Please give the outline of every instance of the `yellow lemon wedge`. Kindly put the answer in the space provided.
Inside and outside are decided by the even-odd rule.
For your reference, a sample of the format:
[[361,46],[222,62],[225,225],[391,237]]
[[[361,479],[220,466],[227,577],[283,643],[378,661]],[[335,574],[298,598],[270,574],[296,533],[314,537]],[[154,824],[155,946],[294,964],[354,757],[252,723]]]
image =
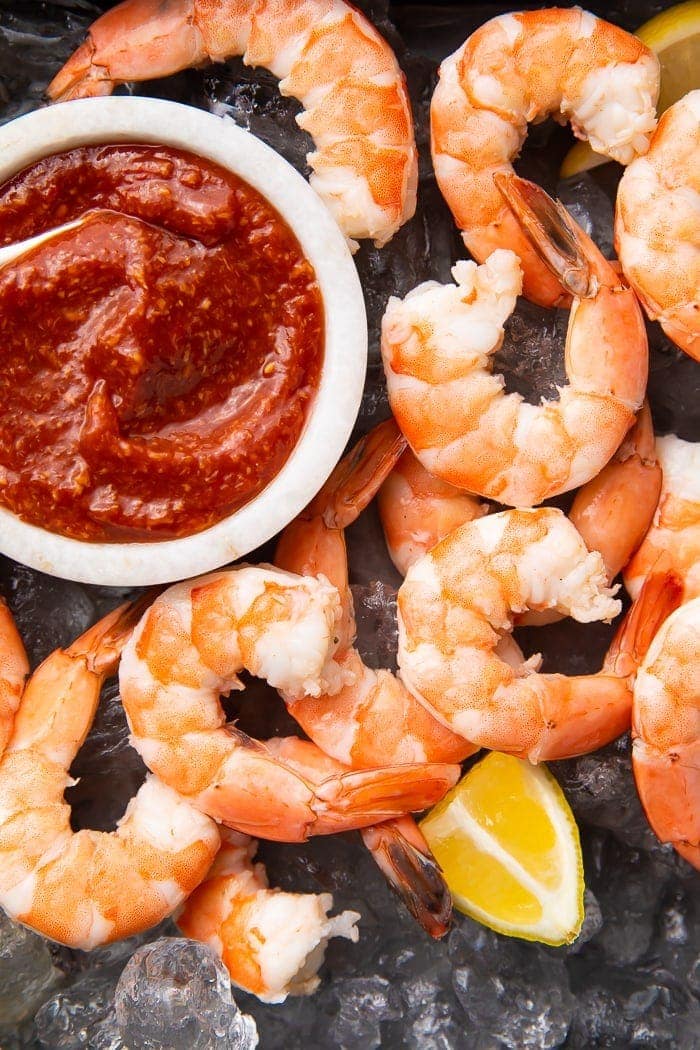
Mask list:
[[[661,67],[660,94],[657,110],[660,114],[690,91],[700,86],[700,0],[689,0],[671,7],[652,18],[634,33],[657,55]],[[560,170],[560,177],[567,178],[576,175],[607,162],[607,158],[594,152],[587,142],[581,141],[575,144],[565,157]]]
[[443,871],[457,909],[500,933],[554,945],[570,943],[578,936],[583,920],[583,867],[578,827],[560,786],[545,767],[493,751],[475,765],[421,822],[421,830]]

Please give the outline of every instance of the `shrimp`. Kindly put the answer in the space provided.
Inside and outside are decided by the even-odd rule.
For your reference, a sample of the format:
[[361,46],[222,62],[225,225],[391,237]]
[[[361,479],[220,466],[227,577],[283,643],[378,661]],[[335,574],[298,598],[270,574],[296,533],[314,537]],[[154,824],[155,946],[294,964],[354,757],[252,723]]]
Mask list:
[[11,735],[16,711],[18,707],[29,669],[26,653],[11,613],[4,601],[0,598],[0,758]]
[[486,513],[488,509],[478,498],[460,490],[429,474],[409,449],[401,457],[378,491],[377,504],[389,556],[400,574],[404,577],[411,564],[433,547],[452,530]]
[[636,784],[645,812],[656,835],[663,842],[671,842],[683,857],[700,870],[700,597],[685,604],[666,620],[655,637],[637,675],[634,689],[632,762]]
[[266,680],[275,688],[293,693],[320,693],[342,687],[345,671],[334,659],[340,607],[337,591],[325,581],[291,575],[267,566],[246,566],[175,585],[159,596],[140,621],[124,650],[119,671],[121,696],[132,733],[132,742],[150,769],[195,807],[236,830],[278,841],[304,841],[309,835],[328,834],[380,822],[434,804],[457,779],[460,768],[442,763],[405,765],[361,771],[339,770],[316,785],[276,755],[274,740],[265,745],[248,737],[226,721],[219,695],[243,688],[238,675],[243,669]]
[[654,570],[665,568],[675,571],[683,581],[683,597],[686,602],[700,596],[700,443],[686,442],[673,435],[656,438],[656,451],[663,470],[663,480],[661,494],[652,525],[637,552],[624,570],[623,577],[626,588],[633,598],[638,595],[645,578]]
[[[645,644],[679,598],[676,583],[646,587],[610,649],[600,673],[577,677],[539,673],[540,657],[515,659],[517,648],[510,638],[514,614],[529,609],[555,609],[582,622],[612,619],[621,607],[607,581],[601,554],[588,551],[574,526],[555,507],[535,510],[511,510],[477,519],[451,533],[428,554],[410,568],[398,594],[400,674],[406,686],[446,726],[480,746],[529,758],[533,762],[569,757],[594,750],[620,735],[629,726],[632,696],[630,682]],[[498,652],[504,638],[511,640],[507,657]]]
[[[609,464],[594,478],[578,491],[568,516],[583,538],[589,551],[596,550],[602,555],[606,568],[608,583],[612,582],[639,547],[650,526],[659,501],[662,472],[656,456],[653,427],[649,407],[645,402],[632,429]],[[380,517],[389,553],[396,568],[404,577],[410,566],[456,528],[488,512],[488,505],[430,475],[408,449],[380,488],[377,499]],[[538,622],[551,622],[557,615],[550,612],[538,615]],[[533,622],[532,616],[525,614],[518,622]]]
[[342,610],[339,646],[335,659],[345,674],[341,687],[313,692],[290,688],[280,690],[291,714],[323,752],[355,768],[370,768],[376,765],[412,762],[460,762],[475,750],[434,719],[389,670],[368,668],[353,645],[355,630],[352,597],[349,586],[344,530],[371,499],[405,445],[393,421],[387,421],[362,440],[340,464],[307,509],[282,532],[275,555],[275,563],[286,570],[330,580],[339,592]]
[[489,357],[502,345],[504,322],[513,310],[521,284],[519,261],[511,251],[498,250],[481,266],[462,260],[452,269],[456,284],[443,286],[431,281],[411,291],[404,300],[390,299],[382,324],[382,354],[392,410],[414,453],[429,472],[453,486],[514,506],[530,506],[588,482],[605,466],[621,443],[643,401],[648,370],[647,339],[641,312],[631,289],[621,286],[616,272],[563,209],[534,184],[505,175],[498,182],[533,241],[572,288],[579,288],[570,316],[565,355],[568,384],[560,390],[560,400],[533,406],[514,393],[504,394],[502,377],[491,375]]
[[345,911],[334,917],[327,916],[333,904],[331,894],[292,893],[269,887],[264,865],[252,862],[258,846],[255,840],[232,830],[222,829],[222,846],[206,879],[188,899],[175,922],[186,936],[209,944],[222,959],[234,984],[265,1002],[281,1003],[290,995],[307,995],[313,993],[320,982],[317,972],[323,961],[327,944],[332,937],[344,937],[354,942],[358,941],[357,920],[361,917],[354,911]]
[[528,122],[540,122],[550,115],[564,123],[568,120],[578,138],[588,139],[593,149],[625,165],[646,151],[656,123],[655,107],[659,90],[659,63],[651,51],[634,36],[578,8],[566,10],[556,8],[497,16],[479,27],[456,52],[442,62],[431,106],[431,138],[433,162],[438,184],[461,232],[467,249],[476,260],[483,263],[496,248],[510,248],[521,258],[526,297],[547,307],[568,301],[509,213],[494,182],[494,174],[509,172],[526,136]]
[[67,649],[54,651],[30,677],[15,716],[13,733],[0,764],[0,904],[11,917],[62,944],[86,950],[143,931],[171,914],[205,876],[219,847],[219,834],[215,822],[204,816],[154,777],[149,777],[131,801],[115,832],[71,831],[70,810],[62,795],[70,784],[69,767],[88,732],[98,704],[101,684],[115,669],[121,648],[144,608],[139,604],[114,611],[85,633]]
[[612,582],[627,564],[639,548],[651,525],[658,506],[661,493],[663,472],[657,456],[652,419],[649,404],[645,401],[634,426],[626,436],[610,463],[595,477],[578,491],[568,515],[582,537],[589,551],[598,551],[603,557],[608,583]]
[[360,12],[343,0],[127,0],[100,17],[91,27],[88,37],[48,86],[48,97],[54,101],[110,93],[121,83],[166,76],[186,68],[240,55],[247,65],[264,67],[280,78],[280,92],[299,100],[305,110],[296,121],[313,139],[315,150],[306,157],[313,172],[310,181],[350,240],[371,238],[382,247],[415,212],[417,185],[417,156],[411,110],[404,76],[389,45]]
[[[406,446],[392,419],[372,430],[340,463],[314,500],[282,533],[274,560],[285,569],[332,580],[340,595],[342,608],[338,662],[346,672],[347,682],[339,692],[308,696],[282,692],[289,711],[313,741],[329,755],[358,769],[384,764],[417,761],[460,761],[476,749],[443,727],[420,705],[389,670],[368,668],[353,645],[355,630],[344,530],[364,509]],[[363,830],[362,838],[392,887],[425,930],[436,938],[448,931],[452,899],[421,832],[409,817]]]
[[646,155],[632,162],[621,178],[616,199],[615,246],[624,272],[651,319],[658,320],[668,337],[694,359],[700,360],[700,231],[698,198],[700,183],[697,160],[700,150],[700,90],[694,90],[663,113]]

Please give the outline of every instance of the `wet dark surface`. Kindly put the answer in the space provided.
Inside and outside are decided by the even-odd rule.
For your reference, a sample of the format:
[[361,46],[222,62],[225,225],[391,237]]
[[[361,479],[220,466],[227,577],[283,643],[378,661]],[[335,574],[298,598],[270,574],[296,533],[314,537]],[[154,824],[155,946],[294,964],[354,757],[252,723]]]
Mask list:
[[[263,846],[271,881],[291,890],[333,891],[338,908],[354,906],[361,914],[359,943],[332,941],[320,991],[314,997],[269,1007],[236,992],[240,1005],[257,1018],[263,1048],[465,1050],[494,1048],[609,1047],[691,1048],[698,1045],[700,1022],[700,922],[697,874],[650,833],[637,799],[630,771],[628,739],[624,738],[596,754],[552,765],[581,825],[588,888],[586,925],[580,939],[567,949],[550,949],[503,938],[459,916],[448,939],[432,943],[397,904],[355,835],[313,840],[307,846]],[[383,251],[364,244],[356,258],[367,298],[371,344],[368,377],[357,434],[389,415],[378,351],[379,322],[389,294],[402,295],[423,279],[445,280],[461,251],[460,239],[432,178],[427,143],[427,112],[438,60],[455,49],[472,29],[506,5],[392,4],[389,13],[400,33],[387,28],[385,3],[363,5],[392,40],[408,73],[421,147],[421,178],[418,213]],[[85,955],[45,944],[0,922],[0,1048],[138,1047],[149,1018],[127,1039],[117,1025],[111,1001],[120,971],[139,942],[174,932],[167,926],[137,940]],[[47,82],[78,43],[99,7],[79,0],[52,3],[0,0],[0,122],[38,106]],[[304,172],[308,142],[292,122],[298,105],[279,96],[273,78],[246,70],[235,60],[215,68],[189,72],[139,89],[225,113],[264,139]],[[57,646],[66,644],[126,594],[52,579],[0,558],[0,588],[13,609],[34,664]],[[96,723],[72,770],[81,781],[70,793],[75,827],[112,828],[145,772],[139,758],[128,744],[126,723],[113,687],[106,690]],[[362,654],[375,666],[390,665],[395,647],[393,592],[399,581],[387,558],[373,507],[348,534]],[[509,324],[508,337],[498,359],[509,386],[535,402],[563,380],[562,349],[567,317],[522,304]],[[700,441],[700,367],[669,344],[656,326],[650,326],[651,372],[649,390],[657,431]],[[525,650],[544,652],[546,668],[577,674],[597,670],[614,628],[565,623],[521,633]],[[611,163],[557,189],[569,207],[609,253],[611,204],[619,169]],[[531,136],[518,169],[554,191],[559,164],[571,141],[568,131],[546,125]],[[262,736],[293,731],[279,701],[264,686],[254,683],[230,708],[247,731]],[[590,6],[630,29],[666,5],[629,2]],[[144,1010],[157,1013],[168,982],[141,988]],[[199,991],[192,1015],[211,1017],[220,1004]],[[140,989],[140,963],[133,964],[129,989]],[[191,961],[173,958],[187,980]],[[222,1037],[201,1046],[238,1046]],[[192,1045],[170,1035],[170,1049]]]

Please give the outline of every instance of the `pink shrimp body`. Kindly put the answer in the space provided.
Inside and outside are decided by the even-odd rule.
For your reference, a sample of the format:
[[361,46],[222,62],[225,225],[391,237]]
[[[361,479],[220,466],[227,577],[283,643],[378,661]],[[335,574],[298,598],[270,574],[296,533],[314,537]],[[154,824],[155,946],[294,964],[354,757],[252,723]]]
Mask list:
[[638,550],[625,569],[623,575],[625,586],[633,599],[638,595],[645,579],[653,570],[669,569],[675,571],[683,582],[683,595],[685,602],[700,595],[700,443],[691,443],[670,435],[656,439],[656,450],[663,472],[662,491],[652,525]]
[[54,940],[78,948],[87,949],[143,931],[169,915],[204,877],[220,845],[217,826],[154,777],[149,777],[133,799],[114,833],[70,829],[70,809],[62,795],[70,782],[69,767],[88,732],[98,703],[101,684],[115,669],[121,647],[142,610],[139,606],[110,614],[67,649],[53,652],[30,678],[15,716],[12,736],[0,764],[0,903],[10,916]]
[[342,0],[127,0],[100,17],[92,26],[87,39],[49,85],[48,94],[53,101],[111,93],[118,84],[167,76],[185,68],[240,55],[247,65],[265,67],[280,79],[280,91],[299,100],[305,109],[297,122],[314,140],[315,150],[306,158],[313,171],[310,181],[349,238],[372,238],[380,247],[414,214],[416,201],[417,159],[411,111],[404,78],[391,47],[357,9]]
[[700,153],[700,89],[686,95],[662,115],[646,156],[633,161],[623,175],[616,198],[615,243],[622,268],[650,318],[658,320],[668,336],[691,357],[700,360],[700,228],[699,213],[700,175],[697,158]]
[[429,474],[411,451],[406,450],[379,490],[377,497],[378,508],[389,555],[397,570],[404,576],[411,564],[433,547],[452,530],[486,513],[488,507],[477,498],[452,486]]
[[700,870],[700,597],[685,604],[666,620],[655,637],[636,677],[633,710],[633,768],[638,791],[651,826],[661,841],[670,843],[692,864]]
[[658,506],[662,487],[662,469],[657,457],[652,420],[649,406],[646,401],[639,413],[634,427],[629,432],[609,464],[577,493],[568,516],[583,538],[588,549],[599,551],[603,557],[609,583],[613,581],[639,548],[650,527]]
[[12,616],[6,604],[0,598],[0,757],[11,735],[16,711],[18,707],[29,669],[26,653]]
[[349,584],[344,528],[359,515],[393,467],[405,445],[393,421],[386,422],[361,441],[339,465],[309,507],[282,532],[275,556],[276,564],[290,571],[327,578],[338,588],[342,609],[340,643],[335,659],[343,672],[342,687],[315,693],[287,690],[282,692],[291,714],[324,752],[358,769],[381,764],[423,761],[459,762],[475,750],[434,719],[389,670],[368,668],[353,645],[355,629],[352,599]]
[[479,745],[538,761],[572,756],[594,750],[618,736],[629,726],[632,696],[629,677],[637,665],[641,637],[668,612],[668,602],[677,595],[656,594],[636,607],[624,638],[615,641],[599,674],[576,677],[538,673],[539,656],[525,660],[510,636],[515,614],[527,610],[555,609],[582,622],[613,618],[620,607],[607,583],[601,554],[588,551],[575,528],[558,509],[545,509],[508,511],[478,519],[451,533],[427,555],[411,567],[398,594],[400,675],[406,685],[444,725]]
[[237,830],[281,841],[303,841],[311,834],[328,834],[371,824],[431,805],[457,780],[458,767],[442,764],[418,764],[363,771],[337,771],[317,785],[275,755],[273,740],[263,745],[227,724],[219,696],[242,687],[237,674],[244,669],[288,693],[319,693],[341,687],[343,671],[334,659],[340,610],[337,591],[325,581],[301,577],[263,566],[247,566],[176,585],[161,595],[144,615],[124,651],[120,667],[120,689],[135,746],[150,769],[202,811]]
[[519,262],[511,251],[495,251],[483,265],[460,260],[452,271],[457,283],[443,286],[431,281],[411,291],[404,300],[390,299],[382,323],[382,354],[392,410],[414,453],[428,471],[453,486],[512,506],[530,506],[587,482],[601,470],[616,452],[643,401],[648,371],[647,339],[640,309],[633,294],[581,229],[539,187],[511,175],[498,183],[538,248],[576,293],[569,320],[565,356],[568,384],[560,389],[558,401],[527,404],[518,393],[504,393],[502,377],[491,374],[491,356],[501,347],[505,322],[513,310],[521,285]]
[[237,832],[223,828],[221,849],[207,877],[188,899],[176,921],[185,936],[208,943],[223,960],[235,984],[266,1002],[282,1003],[289,995],[310,995],[319,985],[318,970],[323,961],[326,944],[332,937],[341,936],[357,942],[358,934],[355,924],[360,917],[357,912],[345,911],[331,918],[327,914],[332,906],[332,894],[291,893],[269,887],[264,865],[252,863],[258,842]]
[[[392,419],[378,426],[346,455],[311,504],[282,533],[275,556],[277,564],[291,570],[331,580],[338,589],[343,610],[339,634],[340,648],[336,656],[346,684],[337,692],[323,692],[317,696],[282,693],[291,714],[323,751],[355,768],[418,761],[459,762],[475,748],[437,722],[389,670],[368,668],[353,645],[355,630],[344,530],[363,510],[396,463],[406,445]],[[432,937],[442,937],[449,927],[452,899],[424,838],[411,818],[406,817],[363,830],[363,839],[387,879],[412,914]]]
[[528,122],[540,122],[550,115],[563,122],[569,121],[576,135],[589,141],[593,149],[625,164],[646,151],[656,122],[655,108],[659,87],[659,63],[650,50],[632,35],[580,9],[553,8],[497,16],[478,28],[461,48],[442,62],[431,106],[432,155],[438,183],[472,256],[482,263],[497,248],[511,248],[522,261],[525,296],[548,307],[566,299],[565,294],[539,258],[506,207],[494,182],[494,173],[509,172],[526,136]]

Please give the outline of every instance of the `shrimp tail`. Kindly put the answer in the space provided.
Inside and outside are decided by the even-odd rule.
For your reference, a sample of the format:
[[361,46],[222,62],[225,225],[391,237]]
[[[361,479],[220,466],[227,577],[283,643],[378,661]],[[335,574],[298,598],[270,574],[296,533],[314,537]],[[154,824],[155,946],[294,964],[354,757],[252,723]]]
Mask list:
[[418,828],[410,816],[361,830],[364,843],[387,880],[390,887],[403,903],[409,912],[430,936],[436,939],[443,937],[450,928],[452,913],[452,899],[440,868]]
[[597,287],[589,265],[587,251],[589,241],[560,202],[551,198],[540,186],[510,173],[501,171],[494,174],[493,178],[499,191],[508,205],[525,234],[543,261],[560,282],[563,288],[576,298],[587,298],[595,294]]
[[122,650],[140,619],[159,592],[161,588],[151,588],[133,602],[123,604],[89,628],[64,651],[70,658],[85,658],[89,670],[100,676],[106,677],[115,671],[118,665]]
[[377,426],[360,440],[340,462],[304,514],[308,518],[318,514],[322,516],[325,526],[330,529],[343,529],[353,523],[371,501],[408,446],[394,419],[392,418]]
[[627,677],[635,673],[641,664],[658,630],[671,613],[681,604],[683,595],[683,579],[672,570],[666,571],[657,568],[645,581],[641,591],[619,628],[607,653],[604,665],[604,671],[617,677]]
[[317,795],[325,804],[324,809],[317,807],[318,815],[314,833],[329,833],[381,823],[407,813],[420,811],[436,804],[457,781],[460,774],[460,766],[443,763],[415,763],[373,769],[355,770],[329,778],[318,785]]

